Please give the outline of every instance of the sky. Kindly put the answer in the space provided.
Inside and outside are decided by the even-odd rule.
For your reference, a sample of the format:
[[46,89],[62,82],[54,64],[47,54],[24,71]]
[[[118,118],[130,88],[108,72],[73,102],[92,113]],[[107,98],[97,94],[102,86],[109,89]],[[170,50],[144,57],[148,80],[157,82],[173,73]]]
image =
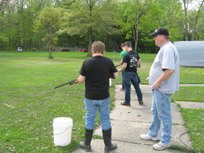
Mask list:
[[[194,6],[199,6],[200,5],[199,2],[201,3],[202,0],[193,0],[192,2],[188,4],[188,9],[194,9],[196,7]],[[183,3],[183,0],[180,0],[181,3]],[[183,5],[182,6],[184,9]],[[197,7],[196,9],[198,9]]]

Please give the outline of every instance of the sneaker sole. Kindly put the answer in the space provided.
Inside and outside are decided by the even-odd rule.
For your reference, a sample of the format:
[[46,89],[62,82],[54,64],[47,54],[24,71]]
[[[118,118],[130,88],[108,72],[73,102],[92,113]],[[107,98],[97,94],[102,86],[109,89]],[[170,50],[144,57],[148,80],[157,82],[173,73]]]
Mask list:
[[159,149],[154,148],[154,147],[153,145],[153,149],[156,150],[160,151],[165,149],[169,149],[167,148],[171,147],[171,145],[169,146],[167,146],[163,148]]
[[141,137],[139,137],[143,140],[152,141],[157,142],[155,141],[159,141],[159,139],[144,139]]

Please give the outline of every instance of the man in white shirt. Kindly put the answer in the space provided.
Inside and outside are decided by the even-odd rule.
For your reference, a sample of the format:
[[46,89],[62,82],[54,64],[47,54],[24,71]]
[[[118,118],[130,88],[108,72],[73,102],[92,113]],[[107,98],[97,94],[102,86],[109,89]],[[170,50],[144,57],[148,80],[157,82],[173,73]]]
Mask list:
[[161,47],[151,67],[149,77],[149,85],[152,90],[153,95],[152,108],[151,107],[152,115],[152,123],[149,128],[149,133],[140,135],[141,139],[146,140],[158,141],[159,139],[157,136],[161,125],[161,121],[163,122],[162,129],[161,139],[159,143],[152,146],[156,150],[162,150],[171,146],[170,142],[171,136],[172,125],[171,106],[171,96],[174,92],[179,90],[179,56],[178,52],[176,48],[169,40],[169,32],[165,27],[160,27],[155,30],[155,32],[150,34],[153,38],[156,46]]

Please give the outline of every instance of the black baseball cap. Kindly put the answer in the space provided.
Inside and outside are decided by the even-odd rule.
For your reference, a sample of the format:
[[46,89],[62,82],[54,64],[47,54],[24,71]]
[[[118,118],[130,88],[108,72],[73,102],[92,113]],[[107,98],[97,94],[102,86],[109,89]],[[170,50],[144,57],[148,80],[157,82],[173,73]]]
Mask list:
[[149,34],[150,36],[154,37],[160,34],[161,35],[167,35],[168,36],[169,35],[169,31],[165,28],[164,27],[160,27],[156,29],[153,33]]

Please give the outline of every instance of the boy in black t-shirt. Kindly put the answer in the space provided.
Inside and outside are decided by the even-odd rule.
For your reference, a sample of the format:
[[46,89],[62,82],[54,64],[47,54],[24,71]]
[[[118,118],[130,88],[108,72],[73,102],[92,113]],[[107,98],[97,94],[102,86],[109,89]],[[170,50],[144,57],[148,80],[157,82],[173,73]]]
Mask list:
[[85,128],[85,142],[80,142],[79,147],[87,151],[91,151],[91,147],[90,145],[94,128],[97,108],[98,108],[103,132],[103,137],[105,145],[105,151],[109,151],[113,150],[117,148],[117,145],[111,143],[111,125],[109,111],[110,98],[109,89],[109,72],[114,72],[115,76],[116,79],[118,75],[117,71],[111,59],[104,57],[103,56],[105,52],[105,46],[102,42],[98,41],[95,41],[92,45],[92,53],[93,57],[85,60],[82,65],[82,66],[79,72],[80,74],[79,78],[77,79],[79,83],[83,83],[85,80],[85,99],[84,97],[86,113]]
[[121,105],[126,106],[130,106],[130,99],[131,101],[130,93],[131,83],[132,83],[135,89],[135,91],[137,95],[139,104],[142,105],[143,105],[143,96],[139,86],[139,78],[137,72],[137,65],[139,65],[141,61],[141,60],[137,52],[132,49],[132,45],[131,42],[127,41],[126,43],[125,41],[126,50],[129,52],[125,54],[123,58],[123,64],[122,68],[117,71],[120,72],[124,70],[125,69],[124,77],[125,91],[125,102],[121,103]]

